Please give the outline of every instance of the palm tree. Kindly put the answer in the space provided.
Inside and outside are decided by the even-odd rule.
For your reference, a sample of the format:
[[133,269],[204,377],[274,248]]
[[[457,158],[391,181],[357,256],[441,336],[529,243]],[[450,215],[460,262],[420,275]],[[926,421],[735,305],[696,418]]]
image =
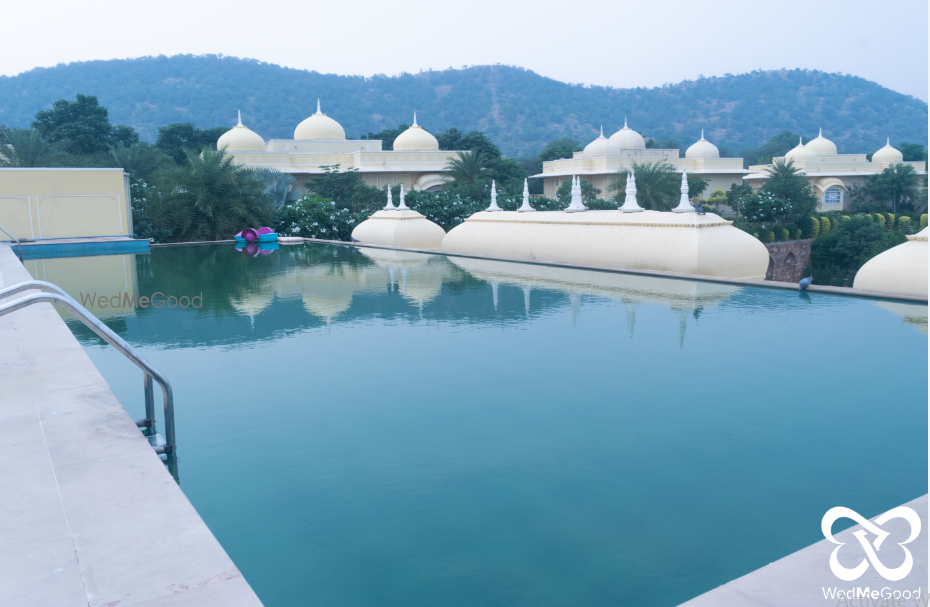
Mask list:
[[447,176],[454,180],[455,184],[471,184],[476,182],[483,177],[489,175],[490,170],[486,156],[482,153],[468,152],[457,152],[458,158],[454,158],[449,161],[444,171]]
[[766,169],[769,176],[768,181],[789,180],[796,179],[804,174],[799,168],[795,167],[793,159],[786,160],[782,159],[775,159],[770,167]]
[[233,157],[225,152],[204,148],[201,153],[187,152],[187,163],[156,173],[154,186],[149,200],[151,221],[155,227],[169,230],[174,241],[206,241],[226,239],[245,228],[270,225],[274,216],[273,203],[264,182],[253,170],[233,164]]
[[763,191],[788,204],[784,218],[785,223],[793,218],[806,216],[815,210],[817,205],[817,198],[813,193],[810,183],[801,170],[795,166],[793,160],[776,159],[767,170],[769,177],[763,186]]
[[[656,162],[633,162],[632,167],[635,177],[638,204],[647,210],[669,211],[677,205],[680,199],[680,177],[676,174],[674,166],[664,161]],[[621,180],[624,186],[627,180],[622,170],[616,181],[618,187]]]
[[58,166],[62,153],[58,145],[47,140],[36,129],[2,128],[0,132],[0,166],[25,168]]
[[110,146],[108,153],[109,160],[111,165],[121,168],[134,178],[147,183],[155,172],[167,165],[169,157],[157,148],[145,142],[136,142],[128,146]]
[[272,200],[275,209],[279,209],[300,199],[300,193],[294,186],[296,180],[294,176],[288,173],[285,173],[272,168],[262,167],[249,169],[265,183],[265,192]]

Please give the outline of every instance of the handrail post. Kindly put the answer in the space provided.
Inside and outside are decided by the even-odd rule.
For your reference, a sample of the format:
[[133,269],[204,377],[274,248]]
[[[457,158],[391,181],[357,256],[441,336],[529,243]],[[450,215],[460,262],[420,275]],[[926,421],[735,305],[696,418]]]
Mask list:
[[22,263],[24,260],[23,250],[22,243],[18,239],[1,227],[0,226],[0,231],[2,231],[6,234],[18,244],[20,254],[19,256]]
[[145,412],[150,434],[154,434],[156,431],[156,425],[154,399],[153,386],[153,378],[147,371],[143,371],[144,377]]

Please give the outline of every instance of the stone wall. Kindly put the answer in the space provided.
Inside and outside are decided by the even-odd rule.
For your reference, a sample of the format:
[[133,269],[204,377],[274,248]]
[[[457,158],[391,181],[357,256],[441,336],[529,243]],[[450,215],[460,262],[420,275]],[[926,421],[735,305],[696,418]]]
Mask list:
[[765,280],[797,283],[802,277],[802,273],[810,261],[812,239],[799,240],[780,242],[776,242],[765,244],[769,254],[769,264]]

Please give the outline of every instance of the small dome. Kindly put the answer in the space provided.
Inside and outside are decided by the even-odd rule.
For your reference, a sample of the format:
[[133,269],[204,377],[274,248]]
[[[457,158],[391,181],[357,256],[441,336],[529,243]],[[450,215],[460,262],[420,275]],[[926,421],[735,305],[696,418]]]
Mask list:
[[837,149],[835,144],[831,141],[823,137],[821,128],[818,137],[810,141],[806,146],[816,154],[821,155],[833,155],[837,154]]
[[785,155],[786,162],[790,160],[794,161],[795,163],[802,162],[813,162],[817,160],[817,153],[810,148],[805,146],[799,138],[799,144]]
[[346,140],[345,132],[339,123],[329,117],[321,112],[319,98],[318,103],[317,112],[300,123],[295,130],[294,135],[295,140]]
[[416,114],[414,114],[414,124],[394,140],[393,149],[397,151],[426,150],[439,150],[439,145],[437,139],[421,127],[417,125],[416,118]]
[[603,135],[603,128],[602,126],[600,136],[585,147],[583,153],[583,157],[593,157],[618,156],[622,154],[622,150]]
[[903,162],[903,154],[898,150],[890,145],[890,137],[885,146],[873,154],[872,158],[872,162]]
[[264,151],[266,146],[264,141],[261,136],[241,124],[241,111],[237,125],[222,135],[218,140],[216,145],[218,150],[225,149],[228,151]]
[[717,147],[705,139],[703,130],[702,128],[701,139],[688,148],[685,154],[685,158],[719,158],[719,151]]
[[615,133],[609,138],[611,143],[620,148],[646,148],[645,140],[639,133],[628,128],[626,119],[625,117],[624,127]]

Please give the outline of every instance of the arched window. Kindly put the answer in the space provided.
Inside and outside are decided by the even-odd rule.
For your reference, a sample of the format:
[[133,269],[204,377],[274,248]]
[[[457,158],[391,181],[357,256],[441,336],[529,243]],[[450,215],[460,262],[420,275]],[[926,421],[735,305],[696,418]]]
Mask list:
[[835,186],[828,188],[824,194],[823,201],[824,205],[842,205],[842,190],[838,187]]

